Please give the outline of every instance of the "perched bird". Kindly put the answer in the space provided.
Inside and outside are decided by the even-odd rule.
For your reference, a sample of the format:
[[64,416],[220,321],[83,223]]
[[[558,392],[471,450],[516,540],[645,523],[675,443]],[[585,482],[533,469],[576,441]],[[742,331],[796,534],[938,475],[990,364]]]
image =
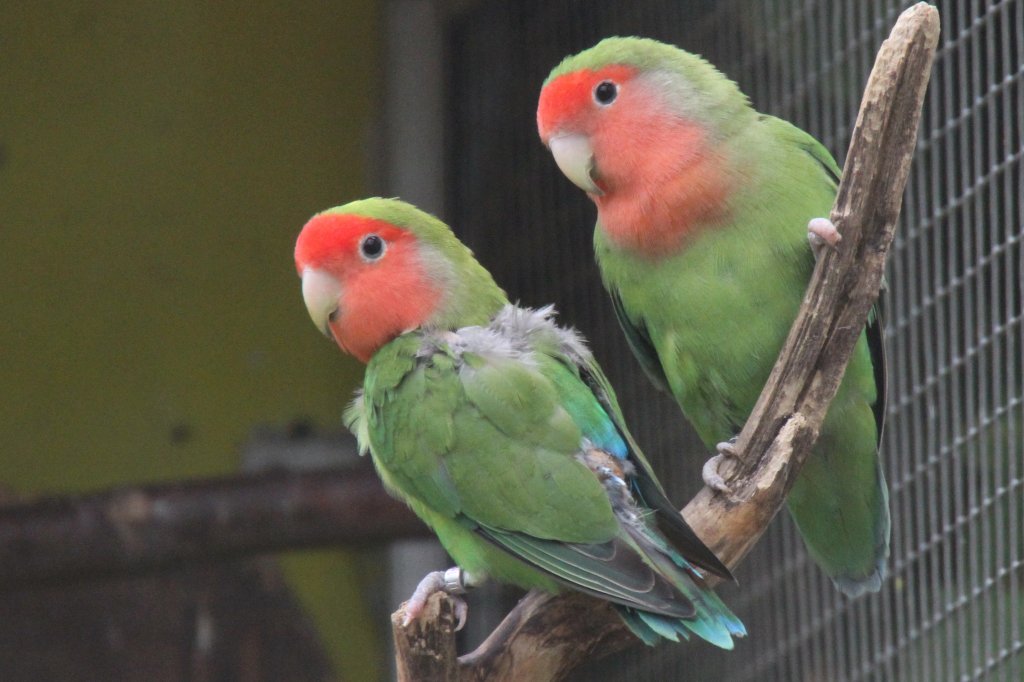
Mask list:
[[[643,38],[608,38],[592,48],[563,60],[544,81],[537,110],[538,131],[562,172],[597,204],[594,252],[618,319],[636,357],[653,382],[671,393],[705,444],[720,453],[705,465],[705,482],[716,490],[729,490],[717,468],[723,457],[736,455],[731,443],[752,410],[800,306],[818,251],[841,238],[827,218],[836,194],[840,169],[825,148],[811,136],[783,120],[756,112],[735,84],[702,58],[669,45]],[[887,488],[877,452],[884,412],[884,364],[880,322],[874,314],[856,347],[817,442],[787,501],[811,556],[841,591],[851,596],[880,589],[889,551],[890,523]]]
[[[704,582],[707,574],[730,578],[729,572],[693,532],[670,502],[627,429],[610,385],[577,333],[555,325],[551,307],[533,311],[515,306],[443,222],[399,200],[371,198],[331,209],[312,217],[298,236],[294,257],[306,305],[315,325],[344,351],[367,363],[363,388],[345,414],[347,423],[370,454],[385,485],[431,527],[460,568],[428,574],[406,607],[407,620],[418,617],[432,591],[457,594],[489,577],[528,588],[580,591],[612,602],[629,628],[646,643],[695,635],[728,650],[745,628]],[[465,603],[457,605],[460,627],[465,617]]]

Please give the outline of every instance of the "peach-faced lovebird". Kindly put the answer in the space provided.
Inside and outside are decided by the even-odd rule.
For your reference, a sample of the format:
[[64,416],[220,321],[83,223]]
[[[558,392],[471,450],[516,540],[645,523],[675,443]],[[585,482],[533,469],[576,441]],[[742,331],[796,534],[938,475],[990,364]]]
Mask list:
[[[808,134],[783,120],[756,112],[735,84],[699,56],[646,38],[611,38],[558,64],[543,84],[537,112],[538,132],[564,174],[596,203],[595,256],[618,319],[639,362],[655,384],[670,391],[704,443],[720,453],[705,465],[705,482],[714,489],[729,489],[716,469],[722,458],[736,453],[729,442],[740,431],[765,383],[799,307],[814,264],[814,251],[840,240],[827,215],[835,198],[840,170],[826,149]],[[884,411],[884,371],[880,323],[874,314],[855,350],[815,446],[788,498],[788,506],[811,556],[841,591],[852,596],[880,588],[889,549],[890,525],[887,488],[877,452]]]
[[[346,421],[374,462],[385,485],[431,527],[459,567],[427,575],[406,607],[407,620],[417,617],[434,590],[457,594],[488,577],[524,587],[585,592],[613,603],[628,627],[646,643],[694,634],[722,648],[733,648],[733,637],[745,634],[744,627],[704,582],[706,573],[729,578],[729,571],[697,537],[669,501],[625,425],[613,391],[579,336],[554,324],[552,308],[533,310],[516,307],[443,222],[401,201],[375,198],[350,203],[316,215],[305,225],[296,243],[295,260],[307,309],[317,327],[344,351],[367,363],[362,390],[346,412]],[[465,616],[465,602],[457,601],[460,626]]]

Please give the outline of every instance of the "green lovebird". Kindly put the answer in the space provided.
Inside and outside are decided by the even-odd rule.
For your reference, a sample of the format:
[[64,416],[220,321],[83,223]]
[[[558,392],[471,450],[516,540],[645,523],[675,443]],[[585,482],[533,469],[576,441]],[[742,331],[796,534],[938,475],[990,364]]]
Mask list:
[[[840,170],[828,151],[811,136],[783,120],[756,112],[735,84],[702,58],[669,45],[643,38],[611,38],[558,64],[543,84],[537,112],[538,132],[566,177],[586,192],[598,209],[593,243],[603,282],[632,350],[654,383],[670,392],[705,444],[720,453],[705,466],[705,480],[713,489],[728,490],[716,467],[722,457],[736,454],[728,441],[740,431],[767,379],[798,310],[815,262],[814,250],[837,242],[840,236],[827,218],[836,194]],[[857,345],[816,444],[789,497],[788,506],[810,554],[841,591],[851,596],[880,589],[889,551],[890,525],[887,488],[877,452],[884,412],[884,364],[880,322],[874,313]]]
[[[626,427],[611,386],[576,332],[555,325],[551,308],[533,310],[512,306],[492,278],[443,222],[399,200],[371,198],[331,209],[312,217],[298,236],[294,257],[306,305],[315,325],[344,351],[367,363],[363,388],[344,416],[364,452],[368,449],[384,484],[432,528],[459,567],[427,575],[406,607],[407,621],[418,616],[432,591],[457,594],[489,577],[528,588],[581,591],[613,603],[629,628],[646,643],[695,635],[727,650],[746,629],[705,583],[705,575],[732,576],[674,509]],[[459,623],[465,619],[465,603],[458,601]]]

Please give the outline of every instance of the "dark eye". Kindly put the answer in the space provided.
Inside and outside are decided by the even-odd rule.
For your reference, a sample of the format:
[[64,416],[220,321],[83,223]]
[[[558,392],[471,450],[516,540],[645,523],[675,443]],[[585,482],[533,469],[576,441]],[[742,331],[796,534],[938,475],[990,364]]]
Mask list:
[[617,85],[611,81],[603,81],[594,88],[594,100],[600,105],[606,106],[612,103],[616,99],[618,92]]
[[380,258],[385,253],[385,242],[381,237],[375,234],[369,234],[362,239],[359,246],[362,258],[367,261],[374,261]]

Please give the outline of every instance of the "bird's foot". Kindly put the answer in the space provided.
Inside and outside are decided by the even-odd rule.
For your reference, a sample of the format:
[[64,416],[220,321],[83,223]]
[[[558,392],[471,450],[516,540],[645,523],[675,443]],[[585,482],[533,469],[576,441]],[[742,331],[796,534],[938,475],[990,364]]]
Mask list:
[[731,490],[718,470],[724,459],[734,459],[738,457],[738,452],[736,448],[736,436],[727,441],[721,442],[716,445],[717,454],[705,462],[702,471],[702,475],[705,485],[715,491],[727,495],[731,494]]
[[468,612],[467,602],[462,597],[475,583],[470,582],[469,575],[458,567],[453,567],[443,571],[434,571],[429,573],[422,579],[405,605],[402,626],[407,626],[421,615],[430,596],[436,592],[445,592],[453,602],[457,622],[455,630],[460,631],[465,624]]
[[825,248],[835,249],[842,238],[832,221],[827,218],[815,218],[810,220],[807,227],[808,231],[808,241],[809,241],[816,260],[820,260]]

